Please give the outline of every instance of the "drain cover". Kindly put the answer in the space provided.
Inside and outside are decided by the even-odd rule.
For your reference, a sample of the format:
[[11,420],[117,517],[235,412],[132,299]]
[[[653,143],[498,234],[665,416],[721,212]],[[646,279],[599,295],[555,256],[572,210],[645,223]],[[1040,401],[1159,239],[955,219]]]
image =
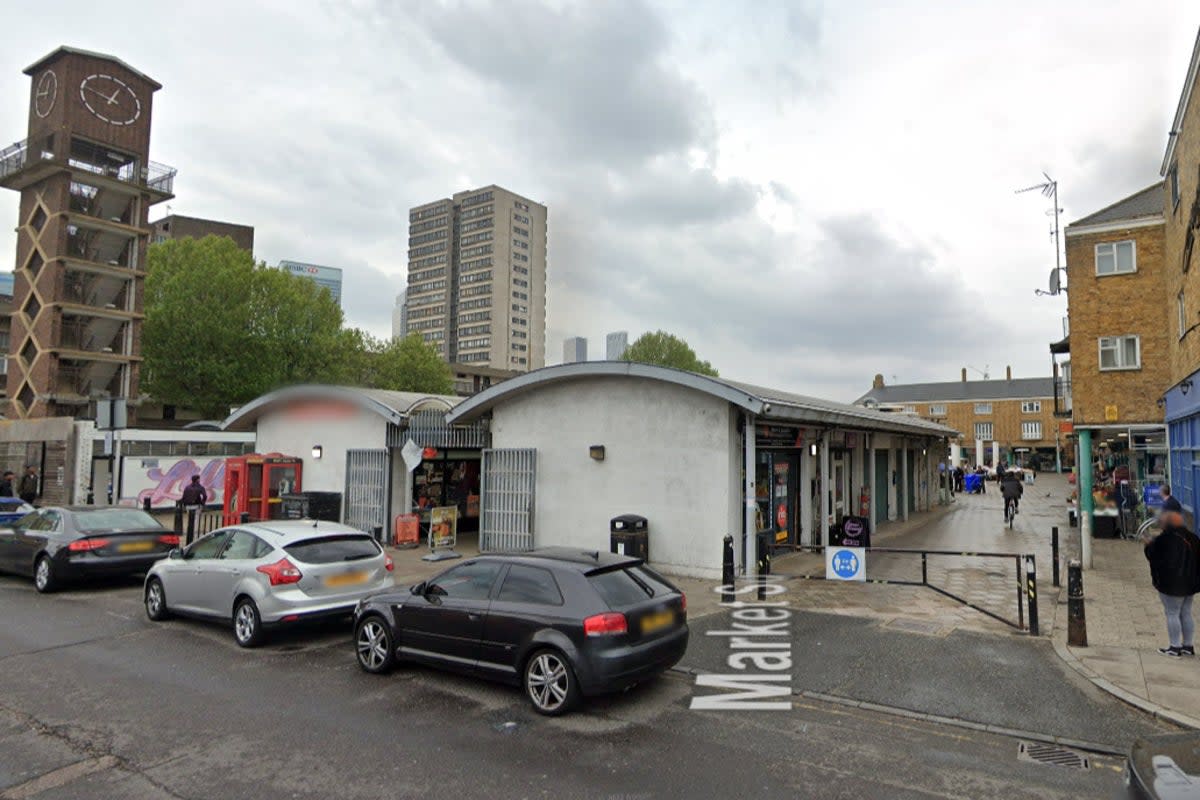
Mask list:
[[1086,770],[1091,768],[1087,757],[1073,750],[1055,745],[1030,742],[1020,742],[1018,752],[1018,760],[1064,767],[1073,769]]

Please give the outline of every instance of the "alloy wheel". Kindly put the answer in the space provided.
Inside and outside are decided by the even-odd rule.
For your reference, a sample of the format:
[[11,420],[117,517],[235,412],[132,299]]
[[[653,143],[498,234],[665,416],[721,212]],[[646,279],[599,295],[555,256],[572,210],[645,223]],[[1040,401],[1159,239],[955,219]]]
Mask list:
[[239,642],[244,643],[252,640],[256,632],[256,621],[253,607],[248,602],[240,605],[235,618],[235,633]]
[[45,591],[51,582],[50,563],[45,557],[38,559],[35,570],[35,587],[40,591]]
[[558,710],[566,702],[570,687],[568,669],[560,657],[553,653],[543,652],[535,657],[527,670],[526,684],[528,693],[532,701],[540,710],[550,712]]
[[372,619],[367,621],[360,627],[357,642],[358,657],[364,666],[373,671],[379,670],[386,664],[388,653],[388,636],[380,621]]
[[147,592],[146,603],[150,618],[157,618],[161,613],[163,605],[163,592],[161,584],[157,580],[153,580]]

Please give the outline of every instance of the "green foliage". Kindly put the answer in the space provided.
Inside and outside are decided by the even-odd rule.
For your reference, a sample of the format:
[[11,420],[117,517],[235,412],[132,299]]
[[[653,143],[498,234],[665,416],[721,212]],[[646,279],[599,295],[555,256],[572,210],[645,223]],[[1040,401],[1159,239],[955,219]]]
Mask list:
[[701,361],[689,345],[683,340],[664,331],[647,332],[630,344],[623,355],[621,360],[658,365],[685,370],[712,377],[718,377],[718,371],[707,361]]
[[425,342],[420,334],[413,332],[406,337],[389,341],[376,351],[374,384],[377,388],[446,395],[453,394],[453,378],[449,367],[442,359],[439,351]]
[[211,417],[222,418],[233,407],[281,386],[303,382],[334,382],[345,369],[343,361],[351,345],[341,328],[342,312],[328,291],[307,280],[259,263],[227,237],[208,236],[198,240],[189,238],[158,243],[149,249],[143,336],[143,389],[164,403],[193,408]]

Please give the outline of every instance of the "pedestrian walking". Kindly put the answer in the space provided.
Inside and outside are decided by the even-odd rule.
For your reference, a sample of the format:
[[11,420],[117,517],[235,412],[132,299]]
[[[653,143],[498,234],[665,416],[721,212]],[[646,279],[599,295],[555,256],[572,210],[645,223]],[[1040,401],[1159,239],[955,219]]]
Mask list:
[[1144,551],[1150,565],[1152,583],[1160,596],[1167,622],[1168,646],[1159,649],[1160,654],[1170,657],[1194,656],[1194,620],[1192,614],[1192,599],[1200,589],[1200,540],[1186,528],[1182,514],[1176,511],[1167,511],[1162,516],[1163,531],[1156,536],[1147,534]]
[[1183,509],[1179,501],[1173,496],[1169,485],[1163,484],[1160,488],[1160,494],[1163,500],[1161,510],[1162,513],[1169,512],[1177,512],[1182,513]]
[[193,475],[190,484],[183,490],[181,501],[187,514],[187,526],[186,543],[190,544],[193,538],[197,516],[207,502],[208,497],[206,488],[201,484],[199,475]]
[[25,472],[20,481],[18,489],[18,496],[27,503],[32,504],[35,502],[40,492],[40,482],[36,467],[32,465],[28,465]]
[[0,497],[15,497],[15,493],[14,480],[15,476],[12,471],[5,471],[0,479]]

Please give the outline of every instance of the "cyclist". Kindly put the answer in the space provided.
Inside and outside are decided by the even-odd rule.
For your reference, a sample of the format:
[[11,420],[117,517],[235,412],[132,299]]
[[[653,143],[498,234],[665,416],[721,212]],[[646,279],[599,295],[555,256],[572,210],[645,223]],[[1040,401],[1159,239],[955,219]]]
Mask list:
[[1001,487],[1002,495],[1005,501],[1006,515],[1008,503],[1011,500],[1013,504],[1013,515],[1017,513],[1019,506],[1019,500],[1023,493],[1023,485],[1019,477],[1015,472],[1011,471],[1005,474],[1002,480]]

